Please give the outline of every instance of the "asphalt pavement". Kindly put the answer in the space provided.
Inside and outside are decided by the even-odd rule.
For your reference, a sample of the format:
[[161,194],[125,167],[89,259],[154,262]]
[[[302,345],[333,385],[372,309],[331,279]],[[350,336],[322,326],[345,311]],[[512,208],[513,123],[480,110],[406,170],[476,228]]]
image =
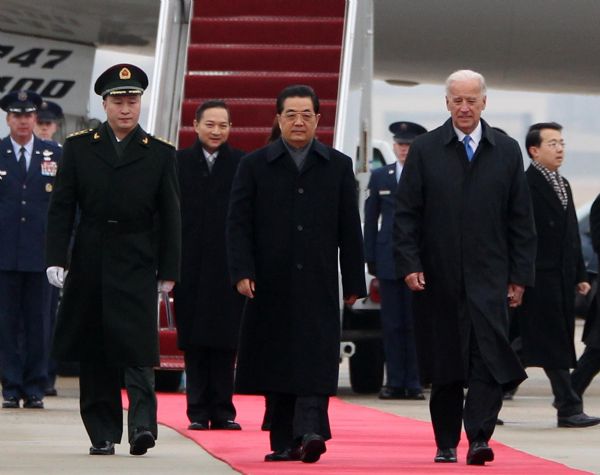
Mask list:
[[[0,409],[0,475],[49,474],[69,475],[73,474],[106,475],[167,474],[171,472],[181,475],[201,473],[205,475],[238,473],[223,462],[212,457],[193,442],[166,427],[161,427],[157,445],[147,456],[135,457],[128,455],[128,443],[118,445],[115,456],[88,456],[89,442],[79,416],[77,378],[59,378],[58,385],[59,397],[45,398],[46,410],[16,410]],[[513,401],[506,401],[500,415],[506,424],[497,428],[493,439],[523,451],[600,475],[600,426],[578,429],[556,428],[556,411],[551,406],[552,398],[549,382],[541,369],[528,369],[529,379],[521,385]],[[349,388],[347,361],[340,367],[340,397],[350,402],[425,421],[430,421],[427,401],[381,401],[374,395],[355,395]],[[600,416],[600,376],[591,385],[584,397],[585,410],[587,414]],[[577,324],[577,334],[581,333],[581,323]],[[503,460],[497,460],[494,464],[501,464]]]

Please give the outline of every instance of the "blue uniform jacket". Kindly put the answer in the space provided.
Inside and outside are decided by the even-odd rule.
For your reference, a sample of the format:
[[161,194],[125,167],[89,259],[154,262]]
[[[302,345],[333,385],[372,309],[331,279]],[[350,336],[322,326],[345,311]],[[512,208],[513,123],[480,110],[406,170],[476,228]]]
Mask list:
[[45,269],[45,238],[48,206],[62,149],[52,142],[44,141],[35,137],[32,155],[26,178],[22,180],[10,137],[6,137],[0,143],[0,271],[43,272]]
[[[365,253],[366,262],[375,262],[377,277],[381,279],[397,279],[394,261],[394,250],[392,233],[395,213],[397,184],[396,177],[396,162],[374,170],[371,175],[368,187],[369,195],[365,203],[365,216],[364,231]],[[381,216],[381,225],[379,228],[379,220]]]

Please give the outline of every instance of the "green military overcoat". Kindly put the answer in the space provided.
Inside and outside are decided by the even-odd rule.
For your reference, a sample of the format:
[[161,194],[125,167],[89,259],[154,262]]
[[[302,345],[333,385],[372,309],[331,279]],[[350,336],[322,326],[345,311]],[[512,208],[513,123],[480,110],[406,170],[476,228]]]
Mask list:
[[69,271],[65,281],[64,292],[58,313],[53,350],[56,359],[72,361],[100,361],[119,366],[153,366],[158,364],[157,305],[157,280],[179,280],[181,229],[175,151],[172,146],[154,138],[138,127],[120,158],[110,138],[108,124],[104,123],[97,129],[75,134],[66,141],[49,209],[47,241],[47,265],[65,267]]

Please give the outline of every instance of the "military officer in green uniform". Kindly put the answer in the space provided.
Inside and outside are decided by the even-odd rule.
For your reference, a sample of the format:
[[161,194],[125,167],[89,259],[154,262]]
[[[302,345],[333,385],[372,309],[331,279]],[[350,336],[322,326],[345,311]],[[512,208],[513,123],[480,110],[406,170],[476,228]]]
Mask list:
[[179,277],[181,229],[175,148],[149,135],[138,124],[142,95],[148,84],[147,75],[132,64],[118,64],[105,71],[95,82],[95,92],[102,97],[107,120],[97,128],[72,134],[65,143],[48,215],[47,274],[51,284],[65,289],[58,315],[52,355],[61,361],[80,361],[80,412],[92,444],[90,455],[111,455],[122,437],[122,412],[120,380],[122,374],[129,397],[128,431],[131,455],[141,455],[156,444],[157,430],[153,367],[159,364],[157,327],[157,291],[169,292]]

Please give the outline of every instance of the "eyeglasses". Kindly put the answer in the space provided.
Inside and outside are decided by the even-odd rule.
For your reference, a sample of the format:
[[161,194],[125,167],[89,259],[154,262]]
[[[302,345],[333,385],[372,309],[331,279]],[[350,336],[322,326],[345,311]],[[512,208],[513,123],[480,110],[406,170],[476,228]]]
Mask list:
[[310,112],[295,112],[289,111],[280,115],[283,119],[290,122],[294,121],[299,117],[303,122],[307,122],[311,120],[318,115],[314,113]]
[[545,142],[545,143],[549,148],[554,149],[561,148],[565,148],[566,144],[564,141],[550,140],[552,141]]

